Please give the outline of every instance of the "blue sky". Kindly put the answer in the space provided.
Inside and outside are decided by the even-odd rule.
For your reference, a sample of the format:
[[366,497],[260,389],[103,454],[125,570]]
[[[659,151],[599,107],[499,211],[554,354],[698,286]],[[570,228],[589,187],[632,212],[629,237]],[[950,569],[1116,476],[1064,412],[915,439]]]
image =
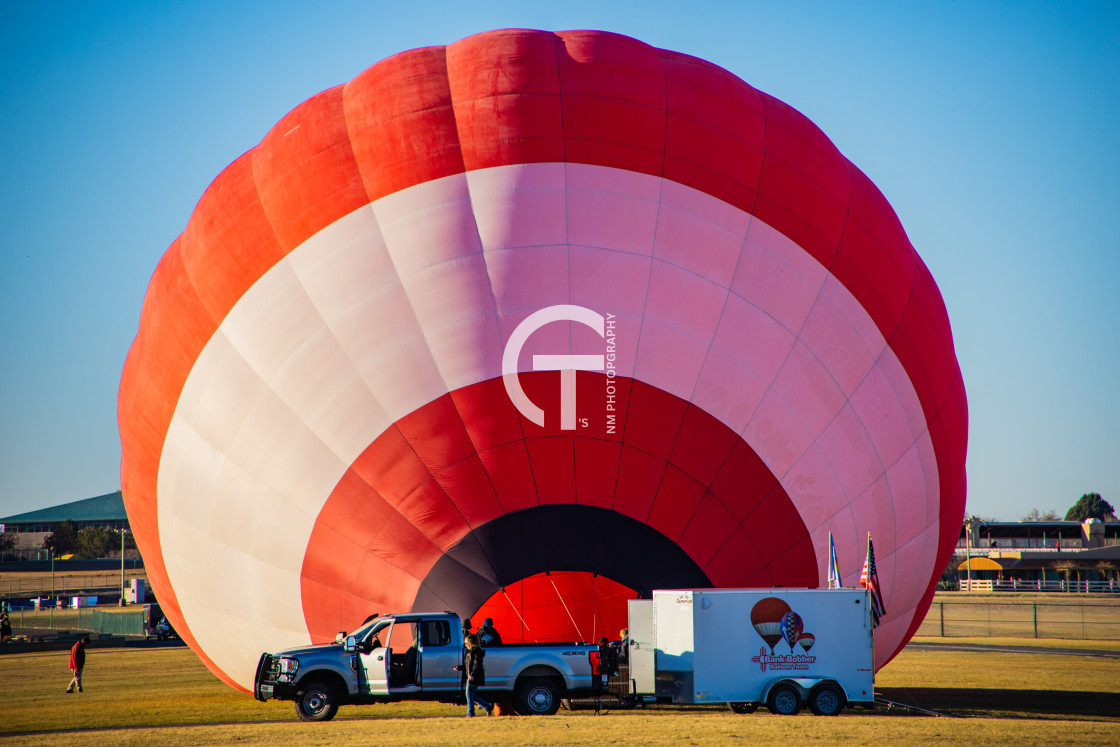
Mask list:
[[969,511],[1011,521],[1035,507],[1063,512],[1083,493],[1095,490],[1120,508],[1120,79],[1120,3],[670,2],[311,3],[310,2],[5,3],[0,12],[0,517],[117,490],[120,448],[115,414],[119,379],[151,273],[211,180],[301,101],[404,49],[446,43],[492,28],[605,29],[710,60],[806,113],[887,196],[938,284],[947,304],[970,403]]

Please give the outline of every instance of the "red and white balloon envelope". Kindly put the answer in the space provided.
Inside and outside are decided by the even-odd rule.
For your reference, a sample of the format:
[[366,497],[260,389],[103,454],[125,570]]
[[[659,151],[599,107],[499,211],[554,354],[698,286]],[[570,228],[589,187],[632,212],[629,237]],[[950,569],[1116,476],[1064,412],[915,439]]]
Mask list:
[[[709,62],[606,32],[505,30],[398,54],[301,104],[216,178],[154,272],[122,380],[119,402],[124,500],[155,591],[177,631],[225,682],[248,689],[261,651],[332,639],[376,612],[441,609],[495,619],[504,640],[597,640],[626,626],[626,599],[655,588],[823,585],[830,532],[835,536],[845,583],[855,584],[868,532],[874,539],[888,614],[875,633],[877,667],[890,660],[919,626],[958,534],[965,501],[966,400],[945,308],[937,288],[883,195],[804,115]],[[777,616],[763,638],[812,645],[796,618]]]

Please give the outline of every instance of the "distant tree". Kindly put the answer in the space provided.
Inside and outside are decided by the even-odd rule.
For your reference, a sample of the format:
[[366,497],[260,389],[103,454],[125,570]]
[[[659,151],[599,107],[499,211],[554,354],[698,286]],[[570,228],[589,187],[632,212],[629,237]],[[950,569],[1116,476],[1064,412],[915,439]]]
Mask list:
[[1109,559],[1097,561],[1095,568],[1103,577],[1104,582],[1111,581],[1120,569],[1120,562]]
[[1068,521],[1083,521],[1089,518],[1115,521],[1114,508],[1097,493],[1089,493],[1083,495],[1069,510],[1064,519]]
[[101,558],[108,557],[119,545],[119,535],[111,529],[104,527],[87,527],[78,532],[75,545],[76,555],[81,558]]
[[6,552],[15,549],[16,542],[16,538],[14,534],[10,532],[0,533],[0,552]]
[[1077,563],[1071,560],[1062,560],[1054,563],[1051,567],[1062,575],[1067,585],[1073,581],[1071,574],[1079,571],[1079,567]]
[[56,557],[74,552],[76,548],[77,536],[77,532],[72,521],[66,520],[57,526],[54,532],[44,539],[44,547],[51,550],[53,555]]
[[1032,508],[1022,519],[1022,521],[1059,521],[1062,517],[1056,511],[1049,509],[1042,511],[1037,508]]
[[959,587],[959,574],[957,568],[960,562],[955,555],[950,557],[950,561],[942,573],[937,583],[937,589],[945,591],[957,591]]

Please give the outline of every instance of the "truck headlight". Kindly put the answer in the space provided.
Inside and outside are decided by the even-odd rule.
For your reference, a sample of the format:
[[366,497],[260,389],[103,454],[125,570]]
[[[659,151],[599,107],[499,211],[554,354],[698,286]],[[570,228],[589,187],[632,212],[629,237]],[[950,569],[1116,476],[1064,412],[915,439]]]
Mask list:
[[278,680],[284,682],[292,682],[299,667],[298,659],[282,658],[279,661],[279,673]]

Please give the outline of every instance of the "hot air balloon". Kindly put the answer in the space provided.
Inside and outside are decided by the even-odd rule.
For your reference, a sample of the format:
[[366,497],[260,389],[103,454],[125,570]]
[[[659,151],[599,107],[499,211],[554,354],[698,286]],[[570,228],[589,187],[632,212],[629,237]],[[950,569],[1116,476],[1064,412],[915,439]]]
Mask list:
[[783,620],[790,612],[790,606],[783,600],[776,597],[766,597],[757,602],[752,608],[750,616],[752,624],[757,632],[770,647],[772,655],[774,653],[774,647],[783,637]]
[[791,611],[786,613],[781,619],[780,624],[781,635],[789,646],[792,654],[793,648],[802,634],[803,626],[803,622],[800,616],[796,613]]
[[177,631],[225,682],[248,689],[261,651],[332,639],[373,612],[446,609],[501,618],[503,640],[594,640],[625,625],[625,598],[660,588],[817,585],[825,573],[828,532],[836,535],[841,564],[855,568],[866,533],[874,535],[887,614],[876,631],[876,667],[890,660],[919,625],[956,539],[964,508],[967,405],[940,293],[884,197],[804,115],[709,62],[606,32],[504,30],[398,54],[301,104],[214,180],[154,272],[123,374],[119,399],[123,498],[155,592]]
[[802,633],[798,639],[798,642],[807,654],[815,642],[815,637],[810,633]]

